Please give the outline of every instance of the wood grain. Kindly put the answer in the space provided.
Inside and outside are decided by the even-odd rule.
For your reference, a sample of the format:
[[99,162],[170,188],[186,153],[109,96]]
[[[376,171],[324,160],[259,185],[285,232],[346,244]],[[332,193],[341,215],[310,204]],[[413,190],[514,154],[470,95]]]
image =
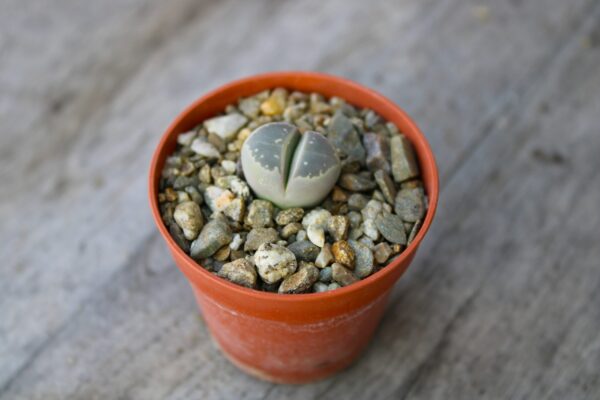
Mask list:
[[[0,398],[252,399],[363,398],[381,399],[514,398],[597,398],[600,392],[600,276],[599,162],[600,69],[600,7],[595,1],[500,1],[487,3],[460,1],[281,2],[107,1],[94,3],[70,1],[14,1],[0,2],[0,175],[4,188],[0,201],[0,257]],[[219,84],[251,73],[281,69],[314,69],[346,76],[381,91],[410,112],[426,133],[438,158],[443,188],[437,220],[412,267],[398,285],[386,317],[367,353],[349,370],[330,379],[303,387],[274,385],[251,379],[226,362],[213,346],[182,275],[175,268],[150,221],[144,185],[150,154],[166,124],[190,101]]]

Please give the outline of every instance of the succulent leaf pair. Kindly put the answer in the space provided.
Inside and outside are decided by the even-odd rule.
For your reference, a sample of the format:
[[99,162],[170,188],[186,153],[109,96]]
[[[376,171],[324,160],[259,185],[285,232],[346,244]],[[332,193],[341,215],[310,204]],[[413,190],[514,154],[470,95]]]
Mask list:
[[241,161],[246,181],[258,196],[271,201],[281,208],[300,207],[309,207],[318,204],[329,193],[339,176],[341,169],[341,165],[333,146],[327,138],[318,132],[310,131],[301,134],[295,126],[284,122],[267,123],[256,129],[244,143],[241,153]]

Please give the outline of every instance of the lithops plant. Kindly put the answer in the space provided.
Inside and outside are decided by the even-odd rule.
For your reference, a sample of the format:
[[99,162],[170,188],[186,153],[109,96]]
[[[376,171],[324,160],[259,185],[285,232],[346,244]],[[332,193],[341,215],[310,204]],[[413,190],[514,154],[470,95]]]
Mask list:
[[302,207],[308,207],[313,206],[321,202],[331,190],[338,178],[341,170],[341,165],[334,148],[327,138],[320,133],[308,130],[301,135],[296,126],[283,122],[276,122],[263,125],[255,130],[245,142],[241,151],[241,161],[244,174],[246,180],[257,196],[271,201],[281,208]]

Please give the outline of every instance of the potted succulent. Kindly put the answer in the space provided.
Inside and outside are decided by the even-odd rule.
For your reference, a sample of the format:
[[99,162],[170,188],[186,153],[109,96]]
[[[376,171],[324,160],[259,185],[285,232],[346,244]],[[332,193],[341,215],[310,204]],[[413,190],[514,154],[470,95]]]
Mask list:
[[[300,383],[323,378],[349,365],[366,346],[382,316],[392,287],[410,264],[434,217],[438,198],[438,175],[433,155],[425,138],[411,119],[395,104],[369,89],[345,79],[312,72],[280,72],[249,77],[223,86],[199,99],[181,113],[165,132],[154,154],[150,168],[149,195],[153,217],[179,268],[188,279],[209,329],[217,344],[232,362],[252,375],[275,382]],[[260,227],[252,230],[262,234],[263,238],[250,247],[250,256],[238,250],[236,240],[250,241],[255,232],[234,236],[230,229],[248,225],[248,214],[261,215],[261,206],[280,209],[281,215],[293,218],[293,213],[317,207],[305,219],[317,219],[323,204],[345,192],[341,188],[376,188],[383,207],[371,221],[383,238],[398,247],[395,258],[376,270],[360,270],[360,248],[375,244],[369,237],[361,241],[348,239],[347,226],[340,237],[315,223],[306,228],[307,239],[288,244],[278,236],[285,228]],[[328,137],[289,120],[277,98],[288,91],[317,93],[328,98],[342,99],[353,106],[371,110],[400,131],[390,133],[392,165],[370,154],[343,134],[352,131],[352,126],[341,112],[330,115],[325,123],[330,129]],[[172,154],[183,140],[193,157],[220,159],[233,175],[222,177],[221,169],[205,179],[220,182],[221,187],[201,184],[185,192],[168,194],[179,198],[170,212],[171,226],[164,220],[165,198],[160,186]],[[272,94],[259,105],[265,115],[280,115],[273,121],[250,128],[244,106],[238,101],[270,89]],[[227,149],[239,152],[238,164],[214,150],[222,144]],[[375,173],[351,174],[358,159],[364,164],[366,155],[366,166]],[[325,271],[335,278],[331,288],[317,280]],[[239,104],[239,108],[223,117],[216,117],[232,104]],[[308,245],[310,257],[305,258],[297,243]],[[192,130],[202,124],[205,136],[197,136]],[[365,134],[362,140],[365,144],[378,138]],[[185,168],[196,174],[195,166],[180,165],[178,171]],[[331,235],[335,241],[331,246],[323,241]],[[222,261],[212,266],[210,256]],[[345,222],[348,218],[341,214],[338,221]],[[225,232],[224,239],[213,232]],[[235,135],[245,140],[234,142]],[[252,201],[247,211],[245,200]],[[285,225],[300,226],[298,221]],[[290,236],[300,235],[297,228]],[[410,180],[419,176],[418,184]]]

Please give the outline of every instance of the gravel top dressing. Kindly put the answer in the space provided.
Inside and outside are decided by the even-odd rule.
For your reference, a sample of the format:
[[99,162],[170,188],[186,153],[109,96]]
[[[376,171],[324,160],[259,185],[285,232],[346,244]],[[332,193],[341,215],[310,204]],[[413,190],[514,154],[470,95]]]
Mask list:
[[259,290],[289,294],[329,291],[351,284],[367,277],[384,267],[412,241],[420,228],[427,209],[427,197],[421,180],[417,159],[411,144],[394,125],[384,120],[371,110],[356,108],[337,97],[327,99],[316,93],[289,92],[281,87],[242,99],[225,109],[225,114],[206,120],[193,130],[179,135],[177,149],[166,161],[161,177],[159,198],[161,217],[177,244],[204,268],[234,283]]

